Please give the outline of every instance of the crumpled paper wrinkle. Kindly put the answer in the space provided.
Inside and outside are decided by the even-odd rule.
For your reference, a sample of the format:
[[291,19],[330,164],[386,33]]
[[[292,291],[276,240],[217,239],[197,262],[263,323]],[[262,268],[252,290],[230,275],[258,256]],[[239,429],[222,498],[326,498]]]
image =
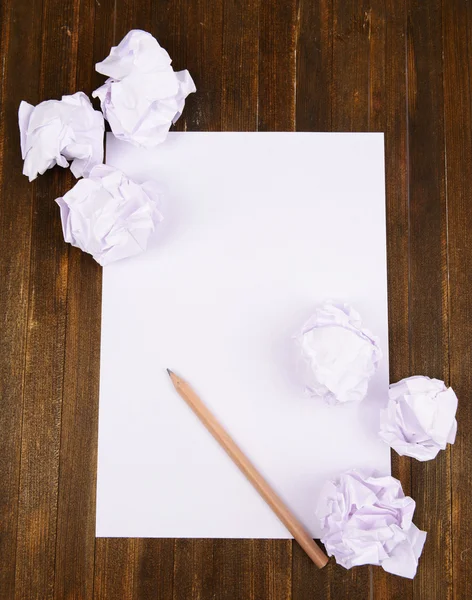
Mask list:
[[422,376],[414,376],[402,380],[390,386],[388,406],[381,413],[380,437],[399,454],[409,456],[422,461],[430,460],[436,457],[440,450],[446,448],[447,443],[454,444],[457,428],[457,422],[455,418],[458,402],[456,395],[451,387],[447,388],[443,381]]
[[121,171],[105,165],[99,165],[94,168],[88,178],[82,179],[68,192],[56,201],[60,207],[62,224],[65,241],[92,255],[97,262],[103,266],[115,261],[140,253],[145,250],[158,224],[163,218],[158,208],[159,194],[156,183],[152,181],[139,184],[128,178]]
[[151,148],[164,141],[171,126],[180,116],[184,108],[186,96],[197,90],[188,71],[174,72],[169,55],[151,34],[140,30],[132,30],[123,39],[118,46],[112,48],[108,57],[96,65],[96,71],[109,77],[105,83],[91,94],[100,99],[102,111],[116,137],[140,147]]
[[375,372],[382,355],[377,338],[363,328],[359,314],[347,304],[334,304],[327,301],[316,309],[311,318],[306,322],[297,338],[304,363],[304,374],[307,391],[310,395],[323,397],[330,405],[362,400],[367,392],[369,380]]
[[103,159],[104,120],[100,112],[94,110],[90,101],[84,93],[78,92],[72,95],[64,95],[61,100],[50,100],[42,102],[35,107],[25,101],[21,102],[18,113],[22,156],[24,160],[23,173],[32,181],[39,175],[57,164],[65,168],[69,166],[68,161],[72,161],[70,167],[75,177],[87,176],[95,165],[102,163]]
[[409,578],[414,578],[427,533],[418,529],[412,522],[415,506],[414,500],[404,495],[400,482],[391,476],[377,477],[372,476],[364,477],[353,469],[341,475],[337,481],[327,481],[322,489],[316,511],[322,530],[321,540],[329,556],[335,556],[336,562],[348,569],[354,566],[366,564],[379,565],[387,572]]

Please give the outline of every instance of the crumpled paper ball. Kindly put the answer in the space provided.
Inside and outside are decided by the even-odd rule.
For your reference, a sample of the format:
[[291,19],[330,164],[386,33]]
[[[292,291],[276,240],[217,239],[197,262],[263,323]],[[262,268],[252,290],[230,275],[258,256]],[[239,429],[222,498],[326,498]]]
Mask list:
[[22,156],[24,160],[23,173],[32,181],[40,174],[57,164],[62,167],[68,167],[71,160],[70,168],[75,177],[87,176],[94,166],[103,162],[104,122],[102,114],[94,109],[88,97],[82,91],[71,95],[64,95],[61,100],[53,100],[43,101],[35,107],[25,101],[21,101],[18,113]]
[[376,477],[372,476],[364,477],[354,469],[341,475],[336,482],[327,481],[322,489],[316,511],[322,530],[321,540],[329,556],[335,556],[336,562],[348,569],[354,566],[366,564],[380,565],[387,572],[409,578],[414,578],[427,533],[420,530],[412,523],[415,506],[414,500],[404,495],[400,482],[391,476]]
[[347,304],[336,304],[327,301],[315,310],[315,312],[305,324],[297,337],[305,364],[306,391],[311,395],[323,397],[329,404],[335,404],[361,400],[366,396],[369,380],[375,372],[382,355],[377,338],[363,328],[359,314]]
[[145,250],[156,226],[163,218],[158,209],[159,194],[156,183],[152,181],[139,184],[125,176],[121,171],[105,165],[98,165],[92,171],[89,177],[79,180],[75,186],[61,198],[55,200],[60,207],[62,224],[65,241],[92,255],[99,264],[104,266],[114,261],[140,253]]
[[381,411],[381,422],[380,437],[399,454],[409,456],[422,461],[430,460],[436,457],[439,451],[446,448],[447,443],[454,443],[457,429],[457,422],[455,418],[458,401],[452,388],[447,388],[443,381],[423,376],[414,376],[402,380],[390,386],[388,404],[386,409]]
[[112,48],[109,56],[103,61],[96,64],[96,71],[109,77],[103,86],[94,91],[92,95],[100,99],[102,111],[116,137],[129,142],[139,147],[151,148],[164,141],[171,126],[181,116],[187,95],[197,90],[188,70],[174,72],[169,55],[151,34],[140,30],[132,30],[123,39],[118,46]]

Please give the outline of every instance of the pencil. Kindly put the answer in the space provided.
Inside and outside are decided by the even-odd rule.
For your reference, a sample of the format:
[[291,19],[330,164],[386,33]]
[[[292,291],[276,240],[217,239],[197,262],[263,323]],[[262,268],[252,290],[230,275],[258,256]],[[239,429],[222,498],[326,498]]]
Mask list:
[[322,568],[327,564],[328,558],[315,542],[302,525],[253,465],[193,390],[190,385],[168,369],[167,370],[175,389],[233,461],[247,478],[314,563],[317,567]]

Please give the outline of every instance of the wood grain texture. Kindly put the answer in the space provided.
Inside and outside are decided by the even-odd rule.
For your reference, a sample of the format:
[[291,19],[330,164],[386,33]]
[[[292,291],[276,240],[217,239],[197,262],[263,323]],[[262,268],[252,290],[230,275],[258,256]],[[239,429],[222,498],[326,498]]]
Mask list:
[[368,131],[369,101],[369,53],[371,30],[371,11],[369,3],[363,0],[333,0],[332,29],[333,40],[332,57],[332,92],[331,97],[332,131]]
[[[410,368],[413,373],[449,380],[449,366],[447,242],[445,171],[441,1],[425,3],[408,3],[407,35],[409,170],[410,260]],[[426,593],[437,599],[452,598],[452,582],[451,561],[452,555],[450,450],[440,453],[435,460],[424,463],[412,461],[412,495],[417,503],[415,521],[419,527],[429,532],[418,573],[413,585],[414,595],[424,598]]]
[[[63,241],[58,208],[54,200],[72,186],[73,178],[69,171],[54,170],[37,179],[32,204],[31,249],[27,334],[20,479],[19,485],[20,499],[18,521],[15,598],[36,599],[54,598],[58,489],[64,367],[67,286],[68,276],[68,250]],[[73,0],[60,3],[44,0],[43,6],[39,94],[41,98],[56,98],[75,91],[76,79],[78,2]]]
[[298,6],[296,40],[296,131],[330,131],[332,121],[331,117],[332,105],[331,97],[333,82],[333,3],[329,0],[322,0],[318,2],[313,2],[309,0],[299,0]]
[[244,3],[239,0],[225,0],[223,7],[222,50],[221,83],[221,123],[222,131],[254,131],[258,129],[259,81],[259,22],[260,0],[254,0],[249,3]]
[[[59,467],[59,490],[57,508],[56,556],[54,593],[57,600],[68,599],[93,598],[93,584],[95,540],[94,521],[89,517],[95,511],[95,479],[98,418],[98,402],[100,314],[95,307],[101,303],[101,270],[92,258],[74,248],[68,248],[68,269],[64,369]],[[94,62],[94,45],[85,42],[87,34],[94,31],[95,10],[96,4],[93,0],[87,0],[79,5],[76,21],[70,33],[77,39],[77,50],[76,89],[91,94],[93,70],[83,67]]]
[[[406,2],[389,1],[373,3],[369,17],[370,29],[369,78],[369,131],[383,131],[385,136],[386,199],[389,329],[389,355],[390,381],[394,382],[410,375],[409,328],[409,210],[408,145],[407,74],[406,65],[407,51],[405,34],[407,21],[407,11]],[[392,598],[411,598],[413,593],[413,583],[409,580],[393,576],[380,569],[372,569],[375,596],[386,600]],[[411,486],[411,459],[399,456],[392,451],[392,475],[400,480],[405,494],[414,496]]]
[[299,24],[297,6],[295,0],[266,2],[261,0],[259,14],[259,77],[258,100],[258,131],[294,131],[296,116],[295,112],[296,92],[296,43]]
[[214,580],[214,540],[186,539],[175,540],[174,549],[173,592],[173,598],[177,600],[181,598],[196,598],[203,600],[211,599],[215,585]]
[[448,235],[449,296],[450,382],[459,397],[458,420],[459,428],[456,442],[451,451],[452,529],[453,540],[451,573],[452,583],[452,598],[457,600],[472,597],[472,552],[470,544],[472,511],[470,496],[472,488],[472,475],[471,464],[472,442],[469,431],[472,425],[472,407],[470,401],[472,385],[472,371],[470,359],[472,336],[471,318],[472,312],[472,247],[470,243],[470,230],[472,223],[470,182],[472,174],[472,130],[470,124],[472,120],[470,79],[471,75],[471,55],[472,15],[470,3],[454,1],[449,5],[443,4],[442,16],[444,63],[444,119],[446,156]]
[[[472,176],[471,41],[472,6],[461,0],[319,0],[248,0],[3,0],[0,4],[0,239],[0,313],[3,317],[0,345],[0,599],[130,599],[301,600],[317,598],[461,600],[472,596],[471,555],[472,444],[467,433],[472,426],[470,349],[472,340],[472,268],[470,180]],[[92,258],[64,245],[55,199],[75,182],[68,171],[55,168],[30,185],[22,174],[16,112],[22,98],[32,103],[82,89],[88,94],[105,80],[92,68],[129,29],[138,27],[150,30],[169,51],[176,69],[189,68],[199,92],[190,96],[177,130],[385,131],[386,149],[387,224],[391,381],[419,372],[444,379],[456,389],[459,399],[457,444],[427,464],[393,456],[393,473],[417,502],[415,522],[429,533],[415,581],[398,579],[370,566],[347,571],[332,563],[319,572],[292,542],[272,540],[94,540],[94,527],[101,274]]]
[[179,119],[178,126],[179,130],[199,131],[197,130],[216,131],[221,131],[221,104],[222,58],[223,0],[196,0],[189,2],[182,1],[179,13],[179,20],[177,25],[179,34],[175,41],[177,59],[176,68],[187,68],[194,79],[198,92],[188,98],[187,109],[183,116],[183,120]]
[[173,552],[174,540],[148,539],[141,539],[137,541],[134,566],[136,574],[136,597],[145,599],[150,598],[164,600],[172,600],[173,594]]
[[100,600],[110,599],[131,600],[136,598],[135,592],[137,588],[135,561],[136,539],[113,539],[97,538],[95,548],[95,573],[93,591],[93,600]]
[[[25,388],[25,370],[29,282],[30,272],[32,205],[34,188],[23,175],[16,115],[19,103],[23,99],[35,104],[39,97],[40,59],[38,55],[41,39],[42,0],[38,0],[29,4],[7,1],[0,3],[1,29],[0,45],[2,72],[0,83],[0,174],[1,178],[0,225],[2,248],[0,264],[0,312],[2,320],[2,331],[0,337],[0,560],[0,599],[9,600],[15,597],[16,546],[18,517],[23,407]],[[18,63],[22,64],[22,77],[16,77]]]

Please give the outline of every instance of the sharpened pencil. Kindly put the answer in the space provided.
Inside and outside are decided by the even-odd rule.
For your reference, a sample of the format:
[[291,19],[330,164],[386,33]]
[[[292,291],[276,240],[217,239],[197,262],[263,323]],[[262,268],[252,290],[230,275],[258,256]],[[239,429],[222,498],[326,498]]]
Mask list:
[[302,525],[241,450],[193,390],[190,385],[168,369],[166,369],[176,390],[183,399],[247,478],[314,563],[317,567],[322,568],[327,564],[328,558],[311,537]]

